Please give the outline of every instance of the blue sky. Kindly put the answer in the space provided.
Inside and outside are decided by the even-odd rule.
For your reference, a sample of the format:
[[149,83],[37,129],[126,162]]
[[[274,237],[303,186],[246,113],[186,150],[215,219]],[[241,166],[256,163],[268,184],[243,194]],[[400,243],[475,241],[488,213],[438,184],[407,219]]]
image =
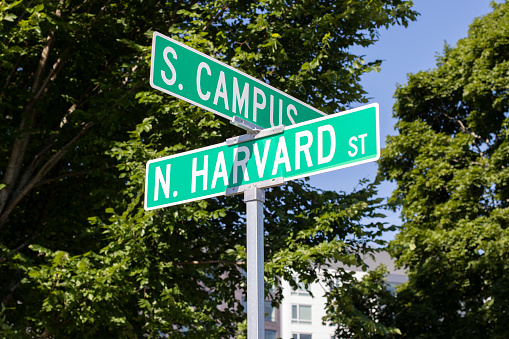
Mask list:
[[[482,16],[492,11],[490,4],[492,0],[414,0],[414,9],[421,14],[415,22],[411,22],[408,27],[392,27],[387,30],[382,30],[379,41],[374,45],[367,48],[354,50],[358,53],[365,55],[365,60],[370,61],[378,59],[383,60],[381,72],[377,73],[373,72],[362,77],[362,84],[368,93],[369,103],[378,102],[380,107],[381,148],[385,147],[385,140],[387,135],[396,135],[394,128],[396,120],[392,118],[393,95],[397,84],[405,84],[407,80],[407,74],[434,68],[436,64],[436,55],[442,53],[445,41],[452,46],[467,35],[468,27],[476,17]],[[372,180],[376,177],[377,164],[371,163],[352,167],[311,177],[310,184],[316,187],[331,190],[351,192],[357,185],[360,179],[365,178]],[[381,185],[380,196],[389,196],[396,185],[388,182]],[[394,224],[401,224],[397,213],[388,215],[387,222]],[[389,233],[383,238],[390,240],[395,236]]]

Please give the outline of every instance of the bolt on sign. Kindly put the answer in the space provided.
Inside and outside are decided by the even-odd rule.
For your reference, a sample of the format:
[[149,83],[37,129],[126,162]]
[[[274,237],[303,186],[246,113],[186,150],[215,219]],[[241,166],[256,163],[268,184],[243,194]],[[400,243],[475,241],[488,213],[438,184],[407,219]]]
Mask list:
[[286,127],[282,133],[230,145],[225,142],[191,151],[149,161],[146,166],[145,201],[145,209],[149,210],[224,195],[228,188],[279,178],[288,181],[312,175],[331,171],[342,168],[378,160],[380,155],[379,111],[378,104],[372,104],[355,109],[326,116],[320,118]]
[[150,83],[152,87],[228,119],[237,116],[263,128],[268,128],[281,125],[287,126],[324,116],[325,114],[277,89],[234,68],[155,31],[153,37]]

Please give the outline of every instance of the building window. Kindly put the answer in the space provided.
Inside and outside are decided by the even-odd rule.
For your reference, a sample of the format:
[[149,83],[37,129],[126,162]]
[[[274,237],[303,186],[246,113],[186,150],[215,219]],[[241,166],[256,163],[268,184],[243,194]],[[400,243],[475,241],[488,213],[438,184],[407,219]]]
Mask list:
[[291,293],[292,295],[309,296],[310,296],[310,294],[306,289],[304,283],[300,282],[298,278],[299,277],[294,277],[294,281],[296,282],[298,286],[297,290],[292,290]]
[[311,306],[309,305],[292,305],[292,323],[305,324],[311,324]]
[[276,339],[276,331],[272,330],[265,330],[265,339]]
[[242,297],[241,299],[241,303],[243,307],[243,313],[247,313],[247,302],[245,297]]
[[329,285],[329,291],[333,292],[332,291],[337,287],[339,287],[341,286],[340,279],[338,278],[332,278]]
[[265,321],[274,322],[276,322],[276,308],[271,306],[271,301],[265,300],[264,303],[264,309],[265,317]]
[[389,282],[387,288],[390,293],[391,291],[391,294],[395,295],[396,293],[396,287],[400,284],[396,283],[393,283]]
[[312,339],[312,334],[309,334],[296,333],[292,334],[292,339]]

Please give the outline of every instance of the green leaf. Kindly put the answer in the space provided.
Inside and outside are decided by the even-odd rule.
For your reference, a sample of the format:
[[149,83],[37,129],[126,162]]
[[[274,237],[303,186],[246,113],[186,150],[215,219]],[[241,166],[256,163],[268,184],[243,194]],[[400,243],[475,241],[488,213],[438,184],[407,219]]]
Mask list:
[[3,18],[3,20],[13,22],[17,17],[16,15],[12,13],[10,13],[6,14]]
[[34,7],[34,12],[41,12],[44,8],[44,4],[39,4]]
[[78,262],[78,269],[82,271],[85,271],[87,269],[87,265],[86,260],[83,259]]
[[52,261],[53,267],[54,267],[60,264],[61,261],[65,254],[63,251],[57,251]]
[[31,277],[39,277],[41,275],[40,272],[33,270],[32,270],[28,272],[28,275]]

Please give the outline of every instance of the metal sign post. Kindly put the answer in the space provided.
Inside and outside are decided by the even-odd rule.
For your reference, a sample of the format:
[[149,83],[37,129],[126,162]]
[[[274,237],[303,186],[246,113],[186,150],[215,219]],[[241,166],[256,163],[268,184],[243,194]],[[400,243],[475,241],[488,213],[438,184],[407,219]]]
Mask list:
[[247,223],[246,227],[247,241],[247,339],[253,339],[264,338],[264,233],[264,214],[265,190],[257,187],[252,187],[244,192],[244,200],[246,204],[246,213]]
[[264,232],[264,216],[265,188],[278,186],[284,183],[283,177],[227,189],[226,196],[238,194],[243,192],[246,205],[246,227],[247,249],[247,339],[257,339],[264,338]]
[[[246,226],[247,260],[247,339],[264,339],[264,278],[264,216],[265,188],[278,186],[284,183],[283,177],[281,177],[256,183],[230,188],[224,193],[228,196],[244,192],[244,200],[246,204]],[[249,122],[240,120],[236,117],[231,119],[231,123],[248,131],[248,135],[252,137],[261,132],[258,128]],[[280,127],[282,128],[264,132],[268,137],[272,134],[279,134],[284,129],[284,125]],[[241,135],[238,139],[229,141],[230,144],[241,143],[243,139]]]

